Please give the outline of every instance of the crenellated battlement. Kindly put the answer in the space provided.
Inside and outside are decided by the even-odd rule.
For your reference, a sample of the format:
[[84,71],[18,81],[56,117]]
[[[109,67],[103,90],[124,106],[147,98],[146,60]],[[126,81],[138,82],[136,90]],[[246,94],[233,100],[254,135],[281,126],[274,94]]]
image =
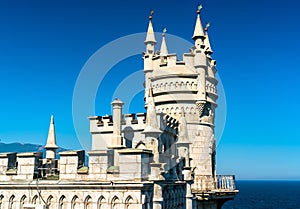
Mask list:
[[42,157],[42,153],[40,152],[35,152],[17,153],[13,152],[15,153],[0,153],[0,181],[22,180],[32,180],[40,176],[40,173],[39,168],[41,168],[42,163],[41,161]]
[[[89,117],[90,123],[90,131],[93,133],[110,133],[113,131],[113,127],[114,121],[112,115],[106,115],[104,116],[93,116]],[[137,130],[143,129],[146,119],[146,113],[131,113],[133,114],[128,114],[122,115],[121,126],[122,124],[122,130],[126,128],[128,126],[132,127],[132,129]]]

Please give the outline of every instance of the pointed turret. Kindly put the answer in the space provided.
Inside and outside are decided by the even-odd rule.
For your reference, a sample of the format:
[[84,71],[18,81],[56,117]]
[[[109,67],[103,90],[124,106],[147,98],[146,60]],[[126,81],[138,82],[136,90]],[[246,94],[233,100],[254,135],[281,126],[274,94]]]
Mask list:
[[49,129],[47,141],[47,143],[45,147],[46,149],[49,148],[58,148],[58,146],[56,144],[56,137],[55,133],[54,120],[54,116],[52,115],[51,117]]
[[211,55],[213,52],[210,44],[208,32],[208,28],[210,27],[210,23],[207,23],[205,29],[205,40],[204,38],[205,52],[206,54]]
[[160,55],[163,56],[167,56],[168,54],[168,50],[165,37],[166,30],[167,32],[166,28],[164,28],[162,34],[162,39],[160,51]]
[[147,33],[146,40],[144,42],[146,46],[146,54],[154,54],[154,47],[156,44],[157,43],[155,39],[155,36],[153,28],[152,19],[154,12],[155,11],[151,10],[149,18],[149,23]]
[[152,87],[150,87],[149,90],[148,101],[147,106],[147,110],[146,125],[144,130],[143,133],[154,133],[158,134],[163,132],[160,130],[158,125],[156,113],[154,100],[153,95]]
[[[153,156],[153,162],[155,163],[159,163],[159,145],[158,140],[159,136],[162,132],[159,127],[158,124],[153,95],[152,87],[151,87],[149,89],[148,101],[147,106],[147,110],[146,123],[145,128],[142,134],[145,134],[146,144],[147,149],[148,149],[152,150]],[[150,87],[151,85],[151,83],[150,82]]]
[[200,18],[200,14],[202,7],[202,5],[199,5],[198,8],[197,12],[197,16],[196,23],[193,36],[192,38],[195,42],[195,46],[198,48],[202,47],[203,46],[203,42],[205,38],[205,35],[203,29],[202,23]]
[[49,159],[55,159],[56,151],[56,150],[58,147],[56,144],[56,138],[54,122],[54,117],[52,114],[50,122],[48,135],[47,142],[46,147],[45,145],[46,153],[46,158]]

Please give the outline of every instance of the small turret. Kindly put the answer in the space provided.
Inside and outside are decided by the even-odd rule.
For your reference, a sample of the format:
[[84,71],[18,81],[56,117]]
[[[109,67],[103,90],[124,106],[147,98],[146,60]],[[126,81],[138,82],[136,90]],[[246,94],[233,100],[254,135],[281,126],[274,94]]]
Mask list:
[[112,140],[113,144],[113,147],[122,147],[122,133],[121,135],[122,128],[121,124],[122,120],[122,107],[124,104],[122,101],[117,98],[110,104],[112,104],[113,110],[113,136]]
[[202,23],[200,18],[200,14],[202,7],[202,5],[200,5],[198,6],[197,15],[196,23],[195,27],[193,37],[192,37],[195,42],[195,45],[197,49],[199,49],[203,47],[204,46],[203,41],[204,43],[205,35],[203,29]]
[[208,32],[208,28],[210,27],[210,23],[207,23],[205,29],[205,37],[204,42],[205,48],[205,52],[208,56],[210,59],[210,56],[213,52],[210,44]]
[[167,32],[166,28],[164,28],[162,34],[162,39],[160,51],[160,55],[163,56],[167,56],[168,54],[168,50],[165,37],[166,30]]
[[148,101],[147,110],[146,123],[144,131],[141,133],[145,134],[145,136],[147,147],[146,145],[147,149],[148,149],[152,150],[153,156],[153,162],[155,163],[159,163],[159,145],[158,140],[159,134],[163,133],[162,132],[159,127],[158,124],[153,95],[152,89],[151,86],[149,90]]
[[149,22],[147,34],[146,39],[144,42],[146,46],[146,54],[152,54],[153,56],[154,52],[154,48],[157,42],[156,43],[155,36],[152,23],[152,19],[154,12],[155,11],[151,10],[149,18]]
[[46,158],[49,159],[55,159],[56,153],[56,149],[59,147],[56,144],[56,137],[54,123],[54,116],[52,115],[51,117],[49,129],[47,141],[47,143],[45,147],[46,151]]
[[148,101],[147,110],[146,125],[144,130],[143,133],[154,133],[158,134],[163,132],[160,130],[158,125],[154,101],[152,88],[150,86],[149,90]]

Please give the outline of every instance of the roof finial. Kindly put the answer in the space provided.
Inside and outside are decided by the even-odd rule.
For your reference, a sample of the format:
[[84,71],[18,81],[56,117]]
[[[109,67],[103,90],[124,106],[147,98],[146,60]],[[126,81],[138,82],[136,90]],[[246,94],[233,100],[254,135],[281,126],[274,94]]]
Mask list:
[[51,115],[50,124],[54,124],[54,115],[53,114]]
[[150,13],[149,20],[152,20],[154,14],[154,10],[152,9],[151,8]]
[[203,8],[202,4],[199,3],[198,5],[197,14],[200,14],[202,8]]
[[162,32],[162,36],[165,36],[166,31],[167,33],[167,29],[168,28],[164,27]]
[[207,32],[210,26],[210,22],[207,22],[206,26],[205,27],[205,31]]

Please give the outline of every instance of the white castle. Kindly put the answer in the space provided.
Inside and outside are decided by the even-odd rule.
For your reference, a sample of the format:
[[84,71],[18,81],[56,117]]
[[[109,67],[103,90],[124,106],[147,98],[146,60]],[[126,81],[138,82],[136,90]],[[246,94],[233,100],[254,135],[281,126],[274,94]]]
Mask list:
[[60,160],[56,159],[56,151],[58,147],[56,143],[54,120],[52,116],[46,147],[46,155],[44,159],[41,152],[25,153],[0,153],[0,209],[177,209],[220,209],[225,201],[233,199],[236,193],[234,175],[217,175],[215,167],[216,146],[214,132],[214,122],[217,96],[216,62],[211,58],[212,53],[207,28],[203,29],[200,17],[201,8],[199,6],[193,38],[195,45],[183,57],[182,61],[178,61],[177,55],[168,53],[165,32],[162,36],[162,43],[159,51],[155,52],[156,41],[152,23],[152,13],[149,18],[149,24],[145,42],[146,50],[143,55],[145,80],[145,106],[148,113],[128,114],[122,115],[123,102],[117,99],[112,102],[113,112],[112,116],[89,116],[92,139],[92,150],[88,152],[89,162],[85,164],[85,150],[59,152]]

